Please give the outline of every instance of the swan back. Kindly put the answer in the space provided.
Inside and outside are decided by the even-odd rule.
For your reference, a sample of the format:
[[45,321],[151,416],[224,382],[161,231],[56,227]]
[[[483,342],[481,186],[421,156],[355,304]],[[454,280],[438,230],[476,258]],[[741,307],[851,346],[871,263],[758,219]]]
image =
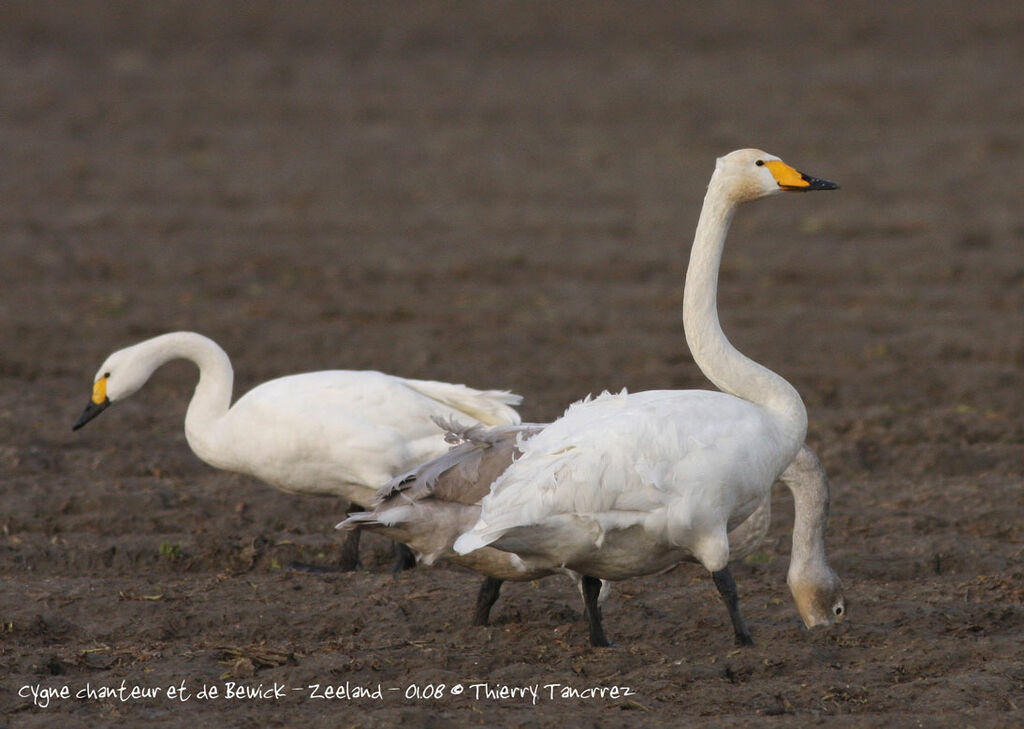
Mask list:
[[519,415],[499,398],[517,401],[519,396],[478,391],[459,385],[428,383],[434,397],[426,395],[420,383],[375,371],[330,370],[286,376],[263,383],[239,398],[224,417],[205,431],[208,444],[189,440],[198,454],[213,465],[254,475],[289,491],[312,493],[338,493],[359,504],[368,506],[378,489],[397,475],[446,452],[450,448],[434,418],[469,419],[473,417],[455,406],[475,401],[477,414],[493,406],[492,416],[518,420]]
[[443,382],[407,379],[403,382],[416,392],[480,423],[493,426],[519,424],[521,419],[514,407],[520,405],[523,397],[507,391],[492,390],[480,391],[461,384],[452,384]]

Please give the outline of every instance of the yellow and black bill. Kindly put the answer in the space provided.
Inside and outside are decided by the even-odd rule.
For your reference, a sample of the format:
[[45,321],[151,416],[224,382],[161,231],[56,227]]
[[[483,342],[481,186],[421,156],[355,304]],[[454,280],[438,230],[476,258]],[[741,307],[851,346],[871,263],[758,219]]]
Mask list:
[[71,430],[78,430],[105,410],[110,404],[110,400],[106,399],[98,404],[91,401],[88,403],[81,415],[73,425]]
[[107,374],[95,381],[92,397],[79,418],[72,427],[73,430],[78,430],[106,409],[111,404],[106,392]]
[[770,160],[765,163],[775,178],[780,188],[785,191],[835,190],[840,188],[837,183],[807,175],[799,171],[780,160]]

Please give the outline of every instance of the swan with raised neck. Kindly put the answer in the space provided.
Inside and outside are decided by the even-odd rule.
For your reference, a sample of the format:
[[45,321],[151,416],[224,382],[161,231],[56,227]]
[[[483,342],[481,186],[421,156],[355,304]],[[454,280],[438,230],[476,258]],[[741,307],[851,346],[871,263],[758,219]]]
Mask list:
[[[454,543],[454,551],[462,555],[488,545],[514,553],[532,566],[560,565],[584,574],[584,587],[594,591],[597,578],[612,580],[653,573],[683,559],[697,559],[710,571],[729,610],[740,642],[750,642],[738,612],[735,584],[728,572],[729,552],[728,529],[751,515],[769,497],[771,486],[799,453],[806,435],[807,414],[798,393],[782,377],[738,352],[721,331],[717,310],[717,280],[725,238],[737,204],[782,192],[837,189],[837,184],[803,174],[762,150],[744,149],[718,159],[699,220],[687,274],[683,308],[686,337],[700,370],[723,391],[657,391],[601,396],[573,404],[562,417],[523,445],[523,455],[499,476],[482,502],[480,520]],[[824,563],[823,529],[826,512],[819,497],[816,501],[798,486],[795,553],[790,582],[800,613],[808,625],[822,623],[807,605],[841,603],[842,595],[831,573],[814,567]],[[594,645],[602,645],[603,631],[590,637]]]
[[[722,391],[761,406],[776,416],[785,427],[789,441],[798,447],[805,439],[807,424],[806,408],[795,388],[781,376],[738,351],[731,343],[721,328],[717,305],[718,278],[724,245],[736,209],[742,203],[784,190],[777,182],[773,169],[784,170],[781,160],[759,150],[739,150],[717,160],[698,220],[685,280],[683,307],[684,330],[688,347],[698,367],[712,383]],[[750,179],[752,167],[764,170],[762,185]],[[824,181],[808,178],[808,188],[826,189]]]

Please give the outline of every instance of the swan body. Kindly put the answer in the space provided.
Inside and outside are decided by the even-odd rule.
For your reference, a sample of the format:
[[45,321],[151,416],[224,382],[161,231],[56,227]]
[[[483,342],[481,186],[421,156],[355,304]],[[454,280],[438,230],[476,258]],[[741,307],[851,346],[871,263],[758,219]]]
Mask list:
[[[836,184],[806,176],[761,150],[746,149],[718,159],[700,215],[686,277],[683,314],[686,339],[698,367],[722,392],[696,390],[606,394],[574,404],[545,430],[522,445],[522,455],[497,478],[482,503],[479,521],[454,543],[454,551],[462,555],[490,546],[515,553],[531,569],[565,567],[591,578],[616,580],[655,572],[681,560],[695,559],[711,572],[732,613],[736,605],[735,586],[727,570],[730,551],[728,533],[768,499],[771,486],[802,449],[807,427],[806,411],[798,393],[785,379],[737,351],[722,332],[717,313],[717,278],[726,234],[738,204],[788,190],[836,189]],[[801,616],[820,613],[808,605],[828,605],[830,611],[816,625],[830,620],[832,607],[842,608],[842,592],[825,560],[823,540],[805,539],[806,533],[822,531],[826,515],[819,500],[798,500],[794,543],[807,541],[808,549],[794,557],[796,574],[809,575],[793,593]],[[809,568],[811,563],[825,565],[826,572]]]
[[[492,579],[483,585],[480,595],[493,590],[494,597],[482,607],[479,599],[476,624],[486,624],[488,612],[503,581],[535,580],[556,573],[566,573],[580,586],[582,577],[577,573],[559,568],[531,568],[515,553],[484,547],[461,556],[451,548],[457,538],[476,523],[480,515],[480,502],[490,489],[491,483],[521,455],[523,443],[543,432],[547,424],[529,424],[489,427],[477,425],[467,427],[452,423],[443,423],[448,441],[457,444],[448,453],[423,464],[408,474],[396,478],[379,492],[372,511],[352,514],[336,527],[342,530],[365,529],[408,545],[429,565],[440,559],[469,568]],[[747,519],[729,533],[731,561],[751,553],[762,542],[770,523],[770,499],[764,499]],[[608,596],[606,582],[599,601]]]
[[371,504],[379,487],[394,477],[450,449],[433,418],[454,418],[493,425],[519,423],[519,415],[513,408],[522,398],[504,391],[479,391],[461,385],[406,379],[374,371],[333,370],[285,376],[259,385],[231,404],[233,372],[227,355],[213,340],[192,332],[173,332],[149,339],[111,354],[96,373],[92,398],[74,428],[79,429],[111,404],[125,399],[141,388],[160,365],[175,359],[188,359],[199,367],[199,381],[185,417],[185,436],[194,453],[213,467],[254,476],[282,490],[294,493],[339,496],[365,508]]
[[[426,565],[444,560],[502,580],[532,580],[554,573],[550,567],[531,569],[525,561],[514,553],[486,547],[459,555],[452,547],[457,538],[479,521],[482,499],[487,495],[494,480],[522,454],[522,444],[542,432],[546,424],[529,424],[489,427],[478,425],[468,427],[445,423],[446,437],[456,445],[447,453],[423,464],[407,474],[397,477],[379,491],[372,511],[353,513],[335,527],[340,530],[365,529],[409,545]],[[743,522],[729,532],[730,561],[743,558],[754,551],[766,535],[770,522],[770,499],[763,499]]]
[[[731,556],[727,533],[749,517],[765,499],[765,482],[769,487],[793,458],[796,452],[749,449],[748,442],[779,439],[778,426],[748,403],[721,393],[702,391],[650,391],[633,394],[607,394],[572,405],[561,418],[522,445],[523,455],[497,479],[484,501],[482,517],[471,533],[483,541],[531,513],[542,515],[503,537],[499,546],[513,552],[535,569],[563,565],[612,580],[658,571],[688,557],[695,557],[714,571],[723,568]],[[520,498],[498,498],[511,483],[529,483],[532,488],[515,494]],[[460,538],[455,550],[473,544],[469,538]],[[735,487],[726,491],[718,485],[726,477]],[[675,493],[672,486],[683,481],[688,486]]]

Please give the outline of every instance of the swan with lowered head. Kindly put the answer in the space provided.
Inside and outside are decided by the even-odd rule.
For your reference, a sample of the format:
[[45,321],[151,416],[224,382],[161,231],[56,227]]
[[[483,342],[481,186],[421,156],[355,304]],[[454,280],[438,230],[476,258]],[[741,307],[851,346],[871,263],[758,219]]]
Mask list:
[[[519,423],[519,415],[513,408],[522,398],[504,391],[480,391],[461,385],[401,378],[375,371],[332,370],[284,376],[259,385],[232,404],[233,371],[227,354],[212,340],[194,332],[175,332],[154,337],[111,354],[96,373],[91,400],[73,428],[79,429],[111,405],[136,393],[162,364],[175,359],[191,360],[199,368],[199,380],[185,416],[186,440],[198,457],[213,467],[254,476],[282,490],[292,493],[341,497],[365,509],[372,503],[377,490],[395,476],[447,451],[449,447],[433,418],[459,418],[492,425]],[[343,550],[343,569],[355,568],[358,556],[358,532]]]
[[[802,449],[808,420],[800,395],[785,379],[735,350],[722,331],[717,312],[717,280],[725,238],[738,204],[781,192],[837,189],[837,184],[804,175],[772,155],[746,148],[718,159],[700,214],[686,277],[683,313],[686,338],[697,366],[722,392],[695,390],[606,394],[571,405],[563,416],[522,445],[522,455],[497,478],[483,502],[479,521],[455,542],[454,551],[463,555],[488,546],[515,553],[530,570],[556,566],[581,572],[588,611],[600,617],[595,600],[600,579],[615,580],[653,573],[682,560],[695,559],[710,571],[732,614],[737,607],[735,584],[729,572],[729,530],[747,518],[764,502],[772,485]],[[788,581],[799,612],[807,627],[832,624],[845,610],[841,584],[825,559],[823,538],[828,499],[799,497],[795,502],[794,548]],[[608,645],[603,630],[591,634],[592,645]]]
[[[442,423],[447,432],[446,438],[456,445],[446,454],[421,465],[408,474],[396,478],[379,492],[372,511],[352,514],[336,527],[343,530],[364,529],[409,545],[425,563],[432,564],[439,559],[466,567],[486,576],[479,590],[473,624],[485,626],[504,581],[528,581],[554,574],[552,569],[528,569],[516,555],[487,546],[461,556],[452,550],[453,542],[479,520],[481,499],[488,493],[491,484],[521,453],[521,444],[543,430],[546,425],[530,424],[507,426],[460,426],[454,423]],[[729,532],[730,562],[753,552],[763,539],[770,524],[770,498],[766,498],[748,518]],[[806,447],[781,477],[784,482],[825,477],[813,453]],[[745,645],[752,642],[739,610],[729,607],[737,642]],[[592,634],[602,630],[585,606],[585,613]],[[556,570],[568,574],[582,591],[582,575],[568,570]],[[608,591],[602,588],[601,599]]]

